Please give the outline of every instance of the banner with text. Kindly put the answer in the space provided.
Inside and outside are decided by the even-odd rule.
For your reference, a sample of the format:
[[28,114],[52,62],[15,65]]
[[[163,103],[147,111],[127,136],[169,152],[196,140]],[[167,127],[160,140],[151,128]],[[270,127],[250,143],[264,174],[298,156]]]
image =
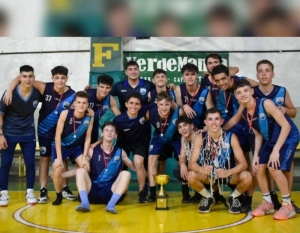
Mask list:
[[[209,52],[173,52],[137,52],[123,52],[124,60],[124,64],[131,60],[135,60],[139,65],[141,73],[141,77],[150,81],[152,80],[153,72],[154,70],[159,68],[164,70],[167,72],[168,82],[178,84],[183,82],[181,72],[181,68],[184,64],[188,63],[192,63],[199,67],[199,82],[203,74],[206,70],[205,57],[211,53]],[[223,64],[227,66],[229,63],[229,53],[222,53]]]

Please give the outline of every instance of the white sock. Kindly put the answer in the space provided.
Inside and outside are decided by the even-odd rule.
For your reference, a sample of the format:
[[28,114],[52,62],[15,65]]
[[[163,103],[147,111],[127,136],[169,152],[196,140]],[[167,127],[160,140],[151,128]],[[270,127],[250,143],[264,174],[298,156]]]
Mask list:
[[282,202],[285,202],[290,204],[291,205],[292,205],[291,201],[290,194],[286,194],[288,195],[281,195],[282,199]]
[[262,195],[264,200],[270,203],[272,203],[272,202],[271,198],[270,193],[263,193]]
[[232,196],[234,198],[238,197],[243,193],[241,193],[236,189],[229,195]]
[[205,188],[204,188],[199,192],[203,197],[207,197],[205,198],[211,197],[210,191],[209,193],[208,190]]

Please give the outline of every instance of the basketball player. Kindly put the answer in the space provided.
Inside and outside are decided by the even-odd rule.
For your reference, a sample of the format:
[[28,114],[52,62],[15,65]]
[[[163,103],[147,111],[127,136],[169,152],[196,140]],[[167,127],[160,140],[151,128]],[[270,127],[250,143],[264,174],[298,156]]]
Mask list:
[[[80,91],[75,94],[74,109],[64,110],[60,115],[57,125],[55,138],[55,142],[52,143],[52,153],[53,181],[55,189],[57,196],[56,200],[51,204],[56,205],[60,205],[62,201],[62,179],[61,175],[63,170],[63,160],[68,157],[77,163],[78,167],[83,167],[84,163],[82,157],[87,155],[90,144],[92,128],[93,124],[93,117],[87,116],[86,114],[88,107],[89,102],[87,93],[84,91]],[[84,149],[82,149],[82,144],[84,144]]]
[[26,181],[27,191],[25,197],[28,204],[36,204],[37,200],[33,191],[35,178],[35,154],[36,140],[35,136],[34,113],[41,98],[41,96],[37,89],[32,86],[35,78],[34,74],[34,70],[30,65],[25,65],[20,68],[20,74],[19,78],[20,84],[13,90],[12,97],[12,105],[6,106],[2,97],[0,104],[0,144],[1,152],[0,183],[1,194],[0,199],[0,206],[7,206],[9,202],[8,187],[9,173],[13,159],[16,145],[19,143],[22,151],[26,168]]
[[241,107],[230,123],[234,124],[243,118],[246,119],[250,129],[252,129],[255,135],[255,150],[252,165],[253,169],[256,173],[257,181],[262,192],[263,197],[263,201],[252,213],[253,216],[262,216],[266,214],[274,213],[274,207],[271,198],[266,175],[266,169],[268,168],[280,191],[282,199],[282,207],[273,216],[274,219],[283,220],[295,217],[296,213],[290,198],[290,191],[288,179],[291,166],[293,159],[294,153],[299,142],[299,131],[289,116],[283,115],[273,102],[271,100],[263,98],[253,98],[253,90],[247,80],[240,80],[236,83],[235,90],[235,95],[241,105]]
[[206,111],[205,116],[205,124],[207,128],[207,132],[200,133],[196,136],[189,165],[190,170],[188,176],[188,181],[191,187],[193,188],[203,196],[200,203],[199,212],[202,213],[209,213],[211,207],[214,203],[214,199],[210,192],[206,189],[210,186],[211,192],[214,182],[219,184],[221,191],[224,184],[231,186],[233,190],[226,202],[229,207],[229,212],[235,214],[240,212],[240,203],[238,197],[247,190],[251,184],[252,180],[251,174],[246,170],[247,164],[238,140],[235,134],[222,130],[221,126],[223,122],[221,111],[215,108],[211,108]]

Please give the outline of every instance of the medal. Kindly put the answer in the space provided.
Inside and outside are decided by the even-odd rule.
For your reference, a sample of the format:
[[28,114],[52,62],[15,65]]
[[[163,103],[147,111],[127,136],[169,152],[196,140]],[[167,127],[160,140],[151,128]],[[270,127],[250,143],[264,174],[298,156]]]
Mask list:
[[163,134],[161,132],[160,136],[163,137]]
[[76,138],[76,135],[72,136],[75,138]]
[[105,169],[105,172],[109,171],[107,170],[109,169]]
[[58,114],[58,111],[55,111],[55,114]]
[[225,109],[225,113],[228,113],[228,111],[229,110]]

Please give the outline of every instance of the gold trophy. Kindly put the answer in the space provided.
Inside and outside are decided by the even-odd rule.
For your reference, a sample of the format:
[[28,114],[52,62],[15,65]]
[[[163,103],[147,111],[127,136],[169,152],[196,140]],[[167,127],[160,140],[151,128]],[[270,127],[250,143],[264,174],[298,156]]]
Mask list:
[[162,174],[158,174],[160,175],[154,175],[154,178],[157,184],[161,185],[160,190],[158,192],[156,200],[156,210],[167,210],[169,209],[167,201],[167,196],[165,194],[163,187],[163,185],[167,184],[169,182],[170,176],[168,175]]

